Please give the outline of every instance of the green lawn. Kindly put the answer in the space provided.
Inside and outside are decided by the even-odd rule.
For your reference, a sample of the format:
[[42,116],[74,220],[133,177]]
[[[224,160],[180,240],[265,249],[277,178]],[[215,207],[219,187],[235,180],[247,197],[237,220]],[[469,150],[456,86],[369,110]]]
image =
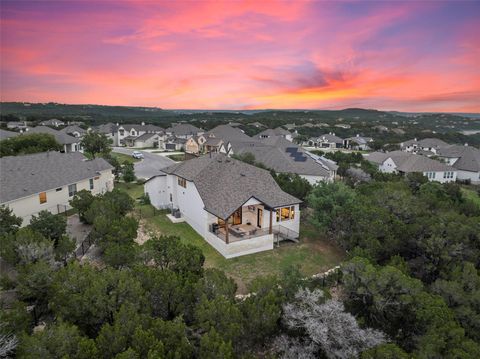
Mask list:
[[477,191],[477,188],[467,187],[462,187],[462,189],[461,189],[465,197],[471,200],[477,204],[480,208],[480,197]]
[[[230,259],[225,259],[186,223],[173,223],[165,216],[166,212],[156,210],[151,206],[137,204],[136,209],[137,214],[146,221],[146,225],[153,230],[165,235],[176,235],[186,242],[193,244],[201,249],[205,257],[205,267],[214,267],[224,271],[237,282],[240,293],[246,293],[246,287],[256,276],[271,275],[280,275],[283,271],[291,266],[297,266],[306,277],[326,270],[338,264],[344,257],[344,252],[320,236],[314,228],[307,224],[302,224],[299,244],[283,242],[280,247],[273,250]],[[125,191],[135,199],[143,194],[143,186],[135,184],[128,184],[120,183],[115,186]]]
[[171,155],[167,155],[165,156],[173,160],[174,161],[181,162],[179,161],[184,161],[185,159],[185,154],[175,154]]
[[124,162],[130,163],[134,163],[139,161],[141,160],[137,159],[134,158],[130,155],[114,152],[111,152],[111,156],[115,158],[121,163],[126,163]]

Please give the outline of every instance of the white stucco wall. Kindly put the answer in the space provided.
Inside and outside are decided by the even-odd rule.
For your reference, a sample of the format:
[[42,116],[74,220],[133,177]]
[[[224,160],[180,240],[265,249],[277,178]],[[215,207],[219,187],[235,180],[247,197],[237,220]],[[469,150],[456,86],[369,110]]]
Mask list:
[[468,171],[458,170],[457,173],[457,179],[462,180],[470,180],[472,184],[480,184],[480,172],[472,172]]
[[311,185],[315,185],[319,183],[319,182],[332,181],[333,181],[333,178],[328,178],[320,176],[306,175],[300,175],[300,177],[306,179]]
[[[13,210],[14,214],[24,219],[23,220],[22,226],[28,225],[32,216],[43,210],[46,210],[56,214],[60,212],[58,206],[61,205],[61,211],[63,211],[65,205],[69,210],[71,207],[68,202],[74,197],[69,197],[68,184],[61,186],[61,190],[57,191],[57,188],[45,190],[47,197],[47,202],[40,204],[39,193],[12,201],[3,203]],[[94,179],[94,189],[91,191],[93,195],[100,194],[113,189],[113,183],[114,177],[110,170],[108,171],[103,171],[97,180]],[[77,191],[86,190],[90,191],[90,185],[89,178],[84,180],[77,182]]]
[[167,175],[164,176],[158,176],[151,179],[145,183],[144,188],[144,192],[149,195],[150,200],[152,205],[157,208],[167,208],[170,204],[169,198],[169,194],[167,190]]

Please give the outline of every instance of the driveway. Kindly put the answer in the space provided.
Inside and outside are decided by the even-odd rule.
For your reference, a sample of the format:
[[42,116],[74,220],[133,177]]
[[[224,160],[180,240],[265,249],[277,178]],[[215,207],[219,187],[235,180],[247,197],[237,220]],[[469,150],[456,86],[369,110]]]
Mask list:
[[[145,151],[140,151],[144,154],[144,159],[134,164],[135,174],[138,178],[142,178],[147,179],[159,174],[160,174],[160,170],[166,167],[175,163],[174,161],[167,157],[158,155],[153,153],[149,153]],[[123,153],[124,154],[131,155],[133,151],[139,151],[120,147],[114,147],[113,152]]]

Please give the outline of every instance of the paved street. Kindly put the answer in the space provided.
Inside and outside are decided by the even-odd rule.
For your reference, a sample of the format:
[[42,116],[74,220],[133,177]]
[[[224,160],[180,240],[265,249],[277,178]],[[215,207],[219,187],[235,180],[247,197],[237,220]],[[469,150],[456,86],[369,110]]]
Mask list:
[[[147,179],[151,177],[159,174],[161,169],[166,167],[176,162],[167,157],[143,151],[139,151],[144,154],[144,159],[139,162],[136,162],[134,166],[136,177]],[[131,155],[134,150],[120,147],[116,147],[112,149],[115,152]]]

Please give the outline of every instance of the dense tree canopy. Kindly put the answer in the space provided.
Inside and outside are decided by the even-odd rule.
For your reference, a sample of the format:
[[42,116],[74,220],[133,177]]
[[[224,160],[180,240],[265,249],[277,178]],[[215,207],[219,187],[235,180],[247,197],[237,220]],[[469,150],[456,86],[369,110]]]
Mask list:
[[14,156],[24,154],[29,154],[50,151],[61,151],[63,148],[55,139],[53,135],[47,134],[36,133],[34,134],[23,134],[0,141],[0,157],[9,156]]

